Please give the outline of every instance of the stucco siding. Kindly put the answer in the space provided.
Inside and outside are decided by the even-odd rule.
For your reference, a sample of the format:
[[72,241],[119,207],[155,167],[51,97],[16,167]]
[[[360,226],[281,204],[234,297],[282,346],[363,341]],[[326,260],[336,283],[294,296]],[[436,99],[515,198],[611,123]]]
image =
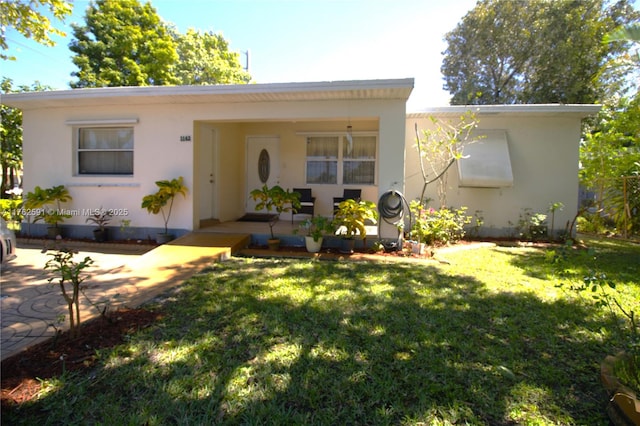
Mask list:
[[[102,208],[121,213],[113,218],[111,226],[117,228],[123,219],[138,230],[137,237],[150,237],[164,225],[161,215],[150,215],[140,207],[143,196],[156,191],[155,181],[183,176],[189,193],[175,200],[169,227],[179,233],[199,228],[201,220],[213,219],[235,221],[251,208],[248,199],[252,179],[247,158],[253,153],[249,144],[252,137],[272,137],[278,139],[278,161],[273,168],[278,184],[286,188],[310,187],[316,199],[316,215],[332,216],[332,197],[341,196],[344,188],[361,187],[363,199],[377,202],[381,194],[392,189],[399,190],[410,200],[420,197],[422,181],[415,143],[414,124],[423,129],[431,125],[426,111],[441,117],[456,117],[468,107],[444,107],[406,114],[406,102],[413,86],[413,79],[344,82],[294,83],[289,84],[200,87],[115,88],[7,94],[2,101],[23,110],[24,191],[29,192],[36,186],[66,185],[74,199],[62,207],[75,213],[67,222],[89,235],[93,226],[85,223],[87,212]],[[536,213],[548,213],[550,203],[561,202],[565,207],[555,215],[555,230],[562,230],[577,212],[579,139],[581,118],[597,112],[598,105],[495,105],[478,108],[479,130],[502,130],[506,134],[514,185],[497,188],[460,187],[455,165],[447,174],[447,206],[465,206],[472,216],[477,210],[484,220],[483,232],[488,235],[514,233],[513,227],[527,208]],[[368,185],[306,184],[306,142],[309,135],[345,135],[350,124],[354,134],[377,135],[375,183]],[[81,126],[97,127],[113,125],[125,119],[134,130],[133,176],[91,176],[77,174],[76,131]],[[427,196],[437,201],[436,184],[428,187]],[[394,236],[397,231],[392,227],[381,234]]]
[[[500,129],[506,131],[514,180],[512,187],[494,188],[472,188],[459,186],[457,168],[452,166],[447,175],[447,205],[454,207],[467,206],[469,214],[474,215],[477,211],[484,219],[484,233],[490,235],[514,232],[514,228],[526,208],[535,213],[548,214],[549,204],[557,202],[563,203],[564,209],[555,213],[554,228],[563,231],[567,221],[572,220],[577,211],[579,142],[580,138],[580,120],[574,117],[534,116],[484,116],[480,115],[478,131]],[[407,167],[406,194],[409,199],[419,198],[422,183],[414,137],[407,139]],[[416,121],[421,130],[432,124],[427,119],[407,120],[407,133],[412,132]],[[433,199],[431,205],[438,208],[437,183],[433,183],[428,188],[427,196]],[[551,215],[547,220],[551,226]]]
[[[63,205],[64,209],[71,210],[73,217],[64,222],[69,225],[86,225],[86,212],[98,208],[112,209],[119,214],[111,221],[111,226],[119,226],[122,220],[129,220],[132,227],[141,226],[148,228],[162,228],[164,223],[160,215],[150,215],[140,207],[142,196],[156,191],[155,180],[184,176],[186,186],[192,189],[192,144],[179,141],[179,134],[191,134],[190,123],[167,108],[155,106],[139,107],[123,106],[115,112],[113,108],[92,108],[90,114],[81,108],[47,109],[25,111],[25,122],[36,124],[26,126],[23,139],[25,172],[24,191],[32,191],[35,186],[48,187],[65,184],[74,200]],[[74,132],[79,126],[65,123],[96,120],[137,118],[139,123],[131,125],[134,129],[134,176],[81,176],[74,172]],[[185,199],[178,199],[174,206],[169,226],[178,229],[190,229],[192,196],[190,191]],[[91,124],[91,127],[102,127],[102,124]]]

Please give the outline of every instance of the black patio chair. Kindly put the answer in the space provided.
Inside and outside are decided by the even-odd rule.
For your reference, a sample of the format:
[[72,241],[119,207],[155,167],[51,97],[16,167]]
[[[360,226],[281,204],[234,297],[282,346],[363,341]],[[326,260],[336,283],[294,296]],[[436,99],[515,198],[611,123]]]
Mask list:
[[346,189],[346,187],[343,191],[343,197],[333,197],[333,207],[334,215],[338,208],[339,204],[343,201],[348,199],[352,199],[359,202],[361,199],[361,189]]
[[291,220],[293,224],[295,214],[305,214],[310,215],[314,218],[315,208],[315,197],[312,196],[312,190],[309,188],[293,188],[293,192],[299,193],[300,195],[299,202],[300,200],[300,208],[292,210]]

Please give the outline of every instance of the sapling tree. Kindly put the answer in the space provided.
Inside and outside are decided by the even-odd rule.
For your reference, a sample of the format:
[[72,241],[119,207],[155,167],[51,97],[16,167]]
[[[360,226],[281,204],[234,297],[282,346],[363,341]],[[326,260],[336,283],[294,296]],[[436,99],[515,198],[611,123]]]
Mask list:
[[470,143],[473,130],[477,127],[479,121],[473,111],[468,111],[459,117],[457,121],[441,120],[431,116],[432,128],[422,130],[420,135],[417,124],[415,125],[416,141],[416,147],[419,154],[420,168],[423,180],[423,185],[419,204],[425,204],[425,197],[427,186],[434,182],[438,182],[438,195],[441,209],[446,207],[446,197],[447,171],[456,161],[462,159],[465,144]]
[[562,211],[565,205],[561,202],[554,202],[549,204],[549,206],[548,210],[551,214],[551,229],[550,231],[552,236],[554,235],[555,231],[555,212],[558,211]]
[[79,297],[81,290],[81,285],[87,277],[82,271],[90,266],[95,262],[87,255],[81,262],[76,262],[73,258],[75,253],[71,250],[67,249],[62,249],[48,255],[53,257],[48,260],[44,268],[46,273],[48,272],[53,275],[47,281],[51,283],[57,280],[59,286],[63,297],[67,304],[69,315],[70,332],[72,336],[77,336],[80,323],[80,314]]

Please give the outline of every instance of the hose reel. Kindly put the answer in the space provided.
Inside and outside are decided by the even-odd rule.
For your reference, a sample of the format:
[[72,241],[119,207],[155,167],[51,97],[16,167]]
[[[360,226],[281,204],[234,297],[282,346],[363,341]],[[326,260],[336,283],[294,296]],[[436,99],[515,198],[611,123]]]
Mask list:
[[382,242],[387,251],[402,250],[402,238],[403,234],[401,230],[404,226],[406,212],[409,212],[409,229],[411,229],[412,223],[412,217],[409,204],[403,194],[396,190],[388,190],[380,196],[378,203],[378,209],[381,219],[378,223],[378,235],[381,236],[381,224],[382,220],[396,228],[398,234],[395,241],[386,242]]

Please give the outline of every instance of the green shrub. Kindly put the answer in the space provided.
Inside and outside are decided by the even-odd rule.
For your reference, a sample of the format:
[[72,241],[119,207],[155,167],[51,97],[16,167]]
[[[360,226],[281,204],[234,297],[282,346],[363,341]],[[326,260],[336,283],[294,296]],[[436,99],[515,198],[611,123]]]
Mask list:
[[577,231],[582,233],[603,234],[610,232],[615,232],[615,224],[612,220],[597,213],[592,213],[586,212],[577,217],[576,226]]
[[472,217],[466,214],[467,207],[461,207],[457,209],[449,208],[442,208],[438,210],[433,209],[421,204],[416,199],[410,203],[413,221],[410,234],[411,238],[420,242],[430,245],[438,245],[456,242],[463,238],[465,234],[465,225],[471,223]]
[[517,236],[518,238],[529,241],[535,241],[547,237],[548,233],[547,216],[546,214],[533,212],[531,208],[524,208],[520,214],[517,224],[515,227]]
[[0,216],[9,224],[18,224],[22,222],[24,216],[22,206],[23,201],[20,197],[15,199],[0,199]]

